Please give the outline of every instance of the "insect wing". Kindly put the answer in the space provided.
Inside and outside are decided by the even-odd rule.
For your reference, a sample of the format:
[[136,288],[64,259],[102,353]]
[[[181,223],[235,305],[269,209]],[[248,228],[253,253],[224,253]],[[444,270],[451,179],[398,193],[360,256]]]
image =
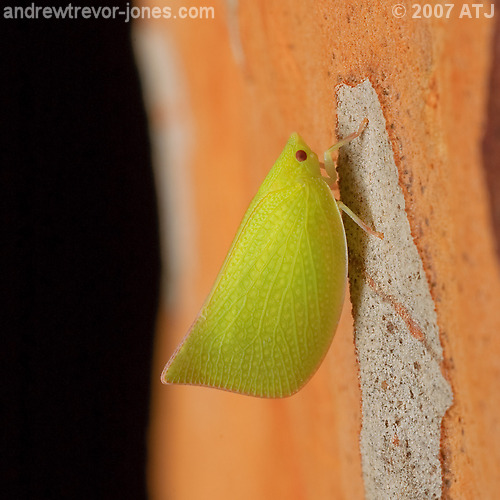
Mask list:
[[245,217],[212,291],[190,331],[167,365],[162,376],[165,382],[208,386],[261,397],[281,397],[291,395],[302,387],[317,369],[328,349],[341,313],[347,275],[346,241],[340,213],[327,185],[321,178],[314,178],[256,197]]

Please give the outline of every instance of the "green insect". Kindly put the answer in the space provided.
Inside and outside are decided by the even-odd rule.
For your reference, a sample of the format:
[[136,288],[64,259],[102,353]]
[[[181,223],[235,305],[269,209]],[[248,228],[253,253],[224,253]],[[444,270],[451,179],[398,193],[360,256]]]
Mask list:
[[340,209],[346,212],[365,230],[379,237],[384,237],[368,227],[344,205],[333,198],[329,185],[336,181],[336,172],[331,153],[361,134],[367,123],[366,118],[358,130],[330,148],[325,154],[325,168],[330,177],[322,178],[319,160],[297,133],[292,134],[284,149],[249,206],[215,283],[192,327],[164,369],[161,380],[165,383],[190,384],[217,388],[253,396],[276,398],[294,394],[312,377],[328,351],[341,314],[347,278],[347,245]]

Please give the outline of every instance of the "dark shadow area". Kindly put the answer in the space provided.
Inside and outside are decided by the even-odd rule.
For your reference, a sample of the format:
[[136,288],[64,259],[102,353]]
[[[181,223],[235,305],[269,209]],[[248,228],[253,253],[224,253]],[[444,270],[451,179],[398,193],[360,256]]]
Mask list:
[[[341,212],[346,235],[348,250],[348,275],[349,287],[346,291],[349,295],[352,307],[352,313],[354,321],[357,319],[361,302],[366,279],[364,275],[368,241],[368,237],[345,213]],[[337,170],[338,170],[339,180],[340,200],[356,214],[365,213],[365,222],[372,227],[374,226],[369,209],[365,204],[363,207],[363,201],[360,195],[358,186],[363,184],[359,176],[358,168],[347,153],[347,147],[344,147],[339,150]]]
[[130,41],[130,25],[120,20],[5,20],[1,21],[3,67],[2,114],[2,158],[0,171],[3,263],[2,379],[3,404],[8,416],[2,427],[2,499],[146,499],[145,470],[151,360],[160,271],[156,205],[145,114]]
[[483,158],[487,185],[489,190],[492,219],[496,246],[497,256],[500,260],[500,16],[497,14],[496,19],[495,31],[492,43],[493,54],[489,90],[489,97],[487,107],[487,117],[485,135],[483,143]]

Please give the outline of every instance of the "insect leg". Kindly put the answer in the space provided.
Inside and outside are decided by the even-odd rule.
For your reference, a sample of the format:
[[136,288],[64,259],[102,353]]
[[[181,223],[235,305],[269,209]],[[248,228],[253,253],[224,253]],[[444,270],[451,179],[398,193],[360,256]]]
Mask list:
[[384,239],[384,234],[376,231],[369,226],[358,216],[341,201],[336,200],[339,208],[345,213],[360,227],[366,232],[380,239]]
[[336,168],[336,160],[333,159],[333,153],[354,139],[360,136],[368,123],[368,119],[366,117],[360,125],[357,131],[350,134],[329,148],[324,154],[324,167],[327,173],[330,178],[332,183],[336,182],[337,177]]

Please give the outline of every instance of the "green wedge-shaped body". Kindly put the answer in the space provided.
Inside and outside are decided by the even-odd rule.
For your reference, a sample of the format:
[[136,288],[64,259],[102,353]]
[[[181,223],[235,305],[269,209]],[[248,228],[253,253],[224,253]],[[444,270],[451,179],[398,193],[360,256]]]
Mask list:
[[328,186],[321,176],[318,158],[295,132],[263,183],[247,211],[212,290],[192,327],[164,369],[161,380],[165,383],[193,384],[217,388],[260,397],[283,397],[293,394],[307,382],[317,369],[329,348],[341,313],[347,277],[347,252],[344,228],[339,210]]

